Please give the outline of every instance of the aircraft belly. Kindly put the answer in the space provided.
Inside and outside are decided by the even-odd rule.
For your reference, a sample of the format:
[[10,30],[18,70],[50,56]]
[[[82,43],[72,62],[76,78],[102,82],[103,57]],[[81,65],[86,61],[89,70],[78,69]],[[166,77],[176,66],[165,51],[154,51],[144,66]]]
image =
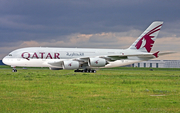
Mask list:
[[17,66],[26,67],[47,67],[49,66],[45,64],[47,63],[43,63],[46,62],[41,60],[43,59],[39,60],[41,59],[29,59],[31,60],[21,59],[23,60],[15,61],[9,65]]

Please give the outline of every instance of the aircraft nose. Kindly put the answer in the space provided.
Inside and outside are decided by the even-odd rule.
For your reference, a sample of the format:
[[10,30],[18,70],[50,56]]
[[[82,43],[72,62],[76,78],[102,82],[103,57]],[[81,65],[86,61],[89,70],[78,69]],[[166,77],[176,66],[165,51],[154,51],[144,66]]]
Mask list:
[[4,64],[8,64],[8,58],[4,57],[2,60],[2,61]]

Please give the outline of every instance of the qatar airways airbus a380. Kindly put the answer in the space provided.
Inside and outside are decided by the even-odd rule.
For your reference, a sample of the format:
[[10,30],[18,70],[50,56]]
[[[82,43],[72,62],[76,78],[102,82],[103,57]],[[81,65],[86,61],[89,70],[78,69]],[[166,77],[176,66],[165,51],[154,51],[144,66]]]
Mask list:
[[116,67],[130,64],[143,61],[149,60],[158,57],[158,55],[170,54],[172,52],[161,53],[158,51],[154,53],[150,53],[151,50],[154,44],[156,38],[162,26],[163,22],[159,21],[155,21],[146,29],[130,47],[126,49],[103,49],[71,48],[58,48],[36,47],[22,48],[13,51],[3,58],[3,63],[7,65],[9,65],[13,67],[13,72],[17,72],[16,68],[14,68],[18,66],[23,67],[48,67],[52,70],[67,69],[71,69],[76,71],[74,72],[95,72],[97,71],[93,69],[95,68],[101,68],[106,67],[104,68]]

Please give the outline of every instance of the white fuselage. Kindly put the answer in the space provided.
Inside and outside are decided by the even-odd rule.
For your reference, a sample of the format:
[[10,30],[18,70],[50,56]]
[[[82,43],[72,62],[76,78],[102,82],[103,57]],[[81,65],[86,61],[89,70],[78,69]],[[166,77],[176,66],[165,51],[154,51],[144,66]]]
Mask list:
[[[4,63],[13,67],[17,66],[26,67],[49,67],[62,68],[62,65],[51,65],[48,63],[55,62],[56,62],[68,60],[80,60],[81,58],[86,60],[91,57],[91,58],[96,57],[103,57],[117,55],[126,56],[127,54],[130,55],[136,53],[136,54],[140,54],[144,53],[136,50],[122,49],[97,49],[77,48],[56,48],[36,47],[30,47],[28,48],[24,48],[15,50],[10,53],[9,54],[9,55],[3,58],[3,61]],[[128,57],[124,59],[114,60],[116,61],[111,61],[106,65],[103,67],[114,67],[126,65],[145,60],[147,60],[147,58],[145,59],[139,58],[135,56],[131,56],[133,57]]]

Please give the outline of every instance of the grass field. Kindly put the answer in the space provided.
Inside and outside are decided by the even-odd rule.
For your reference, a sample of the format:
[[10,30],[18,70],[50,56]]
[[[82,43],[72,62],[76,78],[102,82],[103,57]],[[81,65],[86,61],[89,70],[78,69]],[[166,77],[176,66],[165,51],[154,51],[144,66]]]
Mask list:
[[27,112],[43,113],[51,112],[58,113],[110,113],[133,112],[137,113],[146,112],[152,113],[157,112],[180,112],[180,69],[154,69],[150,72],[149,68],[121,68],[105,69],[97,70],[97,73],[74,73],[73,70],[64,70],[56,71],[48,70],[47,68],[43,69],[39,68],[18,69],[18,73],[13,73],[10,68],[4,67],[0,67],[0,113],[29,113]]

